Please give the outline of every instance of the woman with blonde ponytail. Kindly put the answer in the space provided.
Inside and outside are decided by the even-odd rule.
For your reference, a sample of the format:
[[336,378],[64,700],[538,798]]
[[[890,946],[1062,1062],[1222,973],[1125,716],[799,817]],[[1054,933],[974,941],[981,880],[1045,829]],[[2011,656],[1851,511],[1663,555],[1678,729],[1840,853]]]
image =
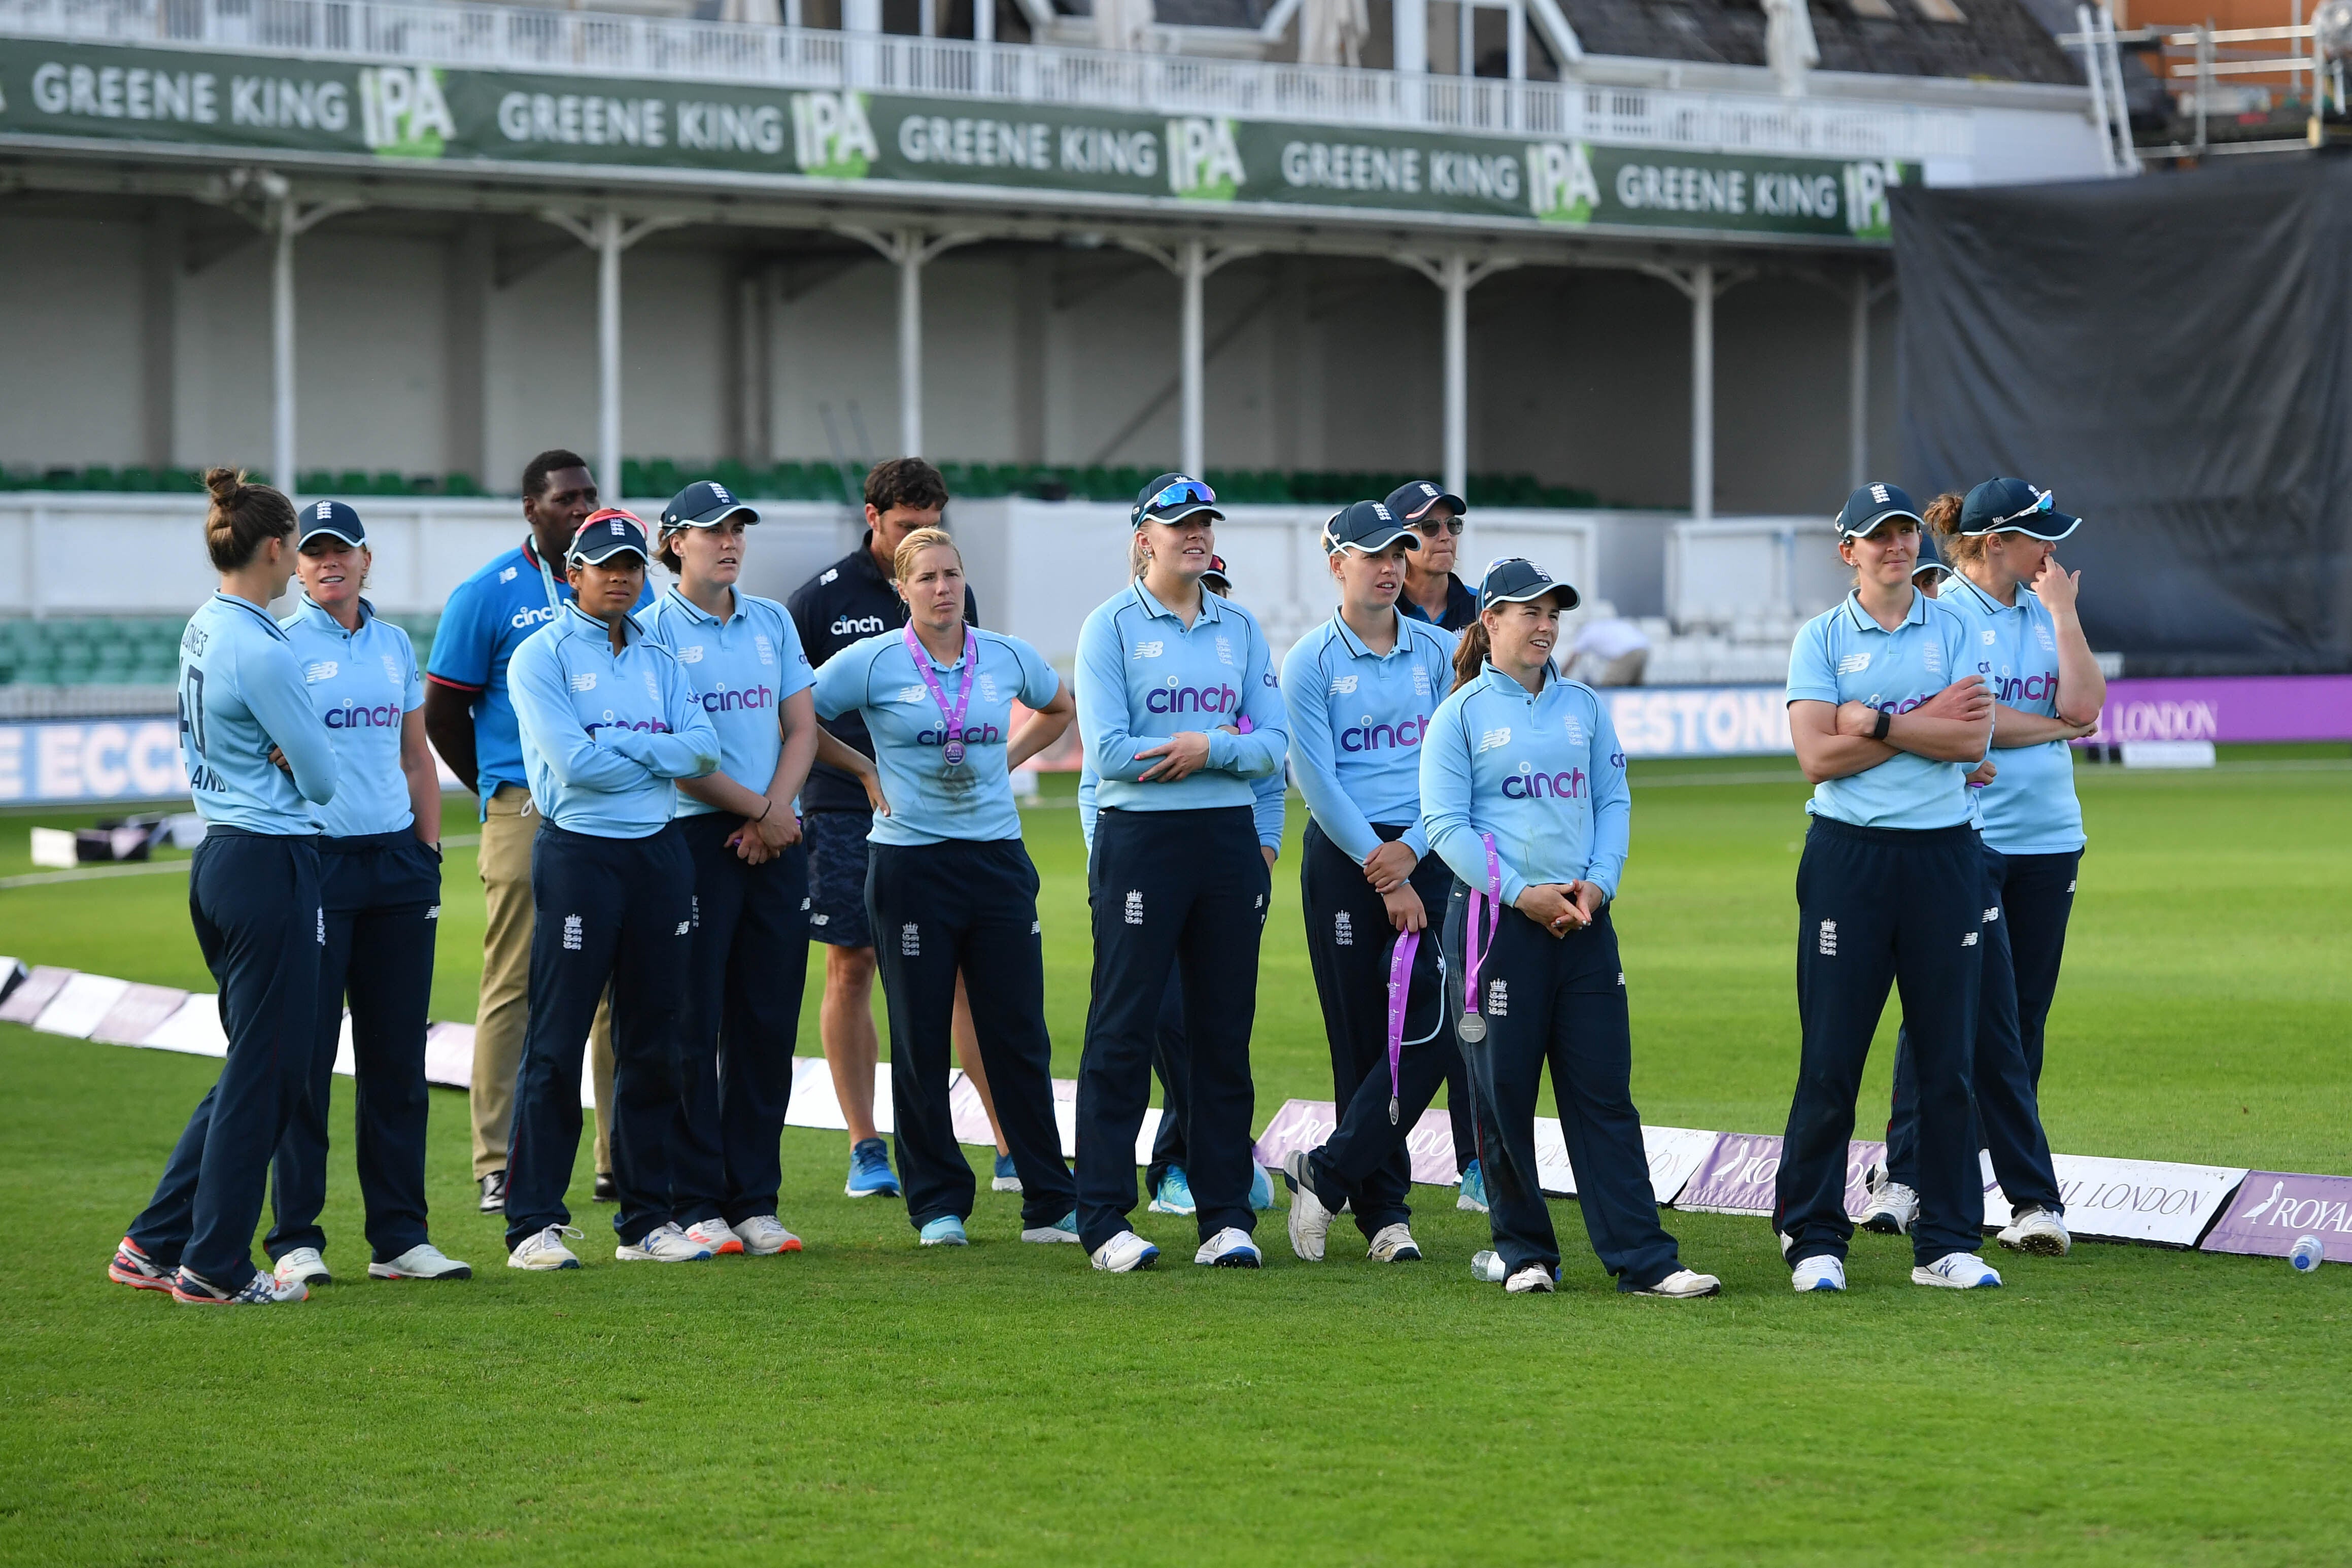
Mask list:
[[227,1048],[219,1078],[192,1115],[149,1205],[132,1224],[109,1268],[110,1278],[134,1289],[169,1292],[181,1303],[246,1306],[302,1301],[307,1288],[256,1268],[250,1247],[272,1155],[306,1088],[325,927],[314,809],[335,798],[339,768],[325,723],[313,708],[288,637],[266,608],[284,593],[296,563],[294,508],[283,494],[224,467],[205,475],[211,500],[205,534],[220,588],[191,618],[181,645],[178,692],[183,758],[196,811],[208,829],[191,865],[190,907],[198,942],[216,982]]

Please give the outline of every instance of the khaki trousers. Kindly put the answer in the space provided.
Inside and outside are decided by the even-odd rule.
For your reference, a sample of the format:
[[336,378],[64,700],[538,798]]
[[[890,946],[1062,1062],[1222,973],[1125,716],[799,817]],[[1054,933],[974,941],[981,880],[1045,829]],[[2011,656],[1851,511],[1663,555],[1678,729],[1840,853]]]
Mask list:
[[[475,1179],[507,1167],[517,1079],[527,1024],[530,953],[534,918],[530,875],[530,847],[541,821],[524,786],[505,784],[490,797],[477,858],[487,900],[487,926],[469,1093]],[[614,1077],[609,997],[598,1005],[589,1037],[595,1105],[594,1168],[599,1174],[610,1172],[609,1114]]]

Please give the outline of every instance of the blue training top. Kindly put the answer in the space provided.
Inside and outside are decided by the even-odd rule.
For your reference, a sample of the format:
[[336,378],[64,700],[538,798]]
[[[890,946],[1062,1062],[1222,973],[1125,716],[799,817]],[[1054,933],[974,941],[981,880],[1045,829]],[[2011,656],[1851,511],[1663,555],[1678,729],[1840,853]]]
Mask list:
[[[1281,773],[1289,727],[1266,640],[1253,616],[1238,605],[1203,590],[1201,609],[1189,628],[1137,579],[1090,614],[1080,633],[1076,685],[1086,759],[1097,773],[1099,806],[1146,812],[1257,805],[1254,781]],[[1204,767],[1179,782],[1139,783],[1139,775],[1160,760],[1136,755],[1184,731],[1207,733],[1210,755]],[[1221,732],[1227,724],[1244,732]]]
[[1459,878],[1475,889],[1486,886],[1486,862],[1481,834],[1493,835],[1499,862],[1502,901],[1510,905],[1530,883],[1594,882],[1613,900],[1629,849],[1630,797],[1624,756],[1605,706],[1592,689],[1548,669],[1540,693],[1533,694],[1489,663],[1476,678],[1445,699],[1433,716],[1421,750],[1420,792],[1428,840]]
[[[1862,608],[1856,593],[1805,625],[1792,644],[1787,700],[1859,701],[1890,714],[1907,712],[1965,675],[1975,672],[1968,626],[1957,612],[1917,591],[1904,619],[1891,633]],[[1972,819],[1965,777],[1973,765],[1938,762],[1900,751],[1864,772],[1818,784],[1807,807],[1809,813],[1861,826],[1918,830],[1946,828]]]
[[[715,730],[720,744],[719,772],[756,795],[764,795],[773,779],[782,750],[779,710],[785,700],[814,685],[815,678],[792,618],[780,603],[735,589],[733,612],[724,622],[704,612],[674,586],[635,616],[650,641],[672,652]],[[681,817],[712,813],[718,809],[679,790],[675,811]]]
[[624,621],[626,640],[621,653],[613,652],[606,625],[567,603],[559,619],[530,637],[513,655],[509,676],[532,796],[540,812],[558,826],[578,833],[614,838],[646,838],[667,825],[675,810],[675,778],[706,775],[719,764],[720,750],[715,729],[676,658],[632,621]]
[[424,705],[423,684],[409,636],[402,627],[381,619],[363,598],[360,603],[360,625],[348,632],[331,613],[304,595],[300,607],[279,622],[298,660],[311,701],[327,728],[341,766],[341,782],[333,798],[315,813],[320,830],[331,837],[355,837],[400,831],[414,825],[414,809],[400,757],[404,718]]
[[1374,654],[1337,614],[1302,637],[1283,662],[1282,689],[1289,721],[1292,759],[1299,787],[1314,819],[1336,846],[1361,865],[1381,845],[1373,824],[1405,826],[1402,839],[1419,858],[1430,850],[1421,812],[1419,752],[1431,718],[1452,685],[1456,634],[1400,614],[1396,643],[1388,654]]
[[[1014,700],[1034,710],[1048,705],[1061,689],[1061,679],[1033,647],[1019,637],[968,627],[979,658],[960,731],[950,737],[940,707],[919,672],[902,629],[866,638],[833,656],[816,673],[814,708],[821,718],[832,721],[855,710],[862,714],[890,814],[872,817],[869,842],[914,847],[950,840],[992,841],[1020,838],[1023,830],[1005,762]],[[967,655],[942,668],[924,654],[950,707],[962,689]],[[961,762],[949,764],[942,749],[952,737],[965,747]]]
[[[1998,701],[2020,711],[2055,718],[2059,679],[2056,623],[2031,588],[2019,585],[2014,606],[2007,606],[1961,574],[1948,576],[1937,602],[1951,608],[1968,624],[1977,669]],[[2008,855],[2070,853],[2083,849],[2086,841],[2075,785],[2072,748],[2065,740],[1994,751],[1996,777],[1975,795],[1986,844]]]
[[[521,545],[495,558],[457,585],[446,602],[427,662],[426,674],[436,683],[472,693],[478,788],[484,801],[501,784],[529,783],[514,707],[508,686],[509,662],[517,648],[541,627],[552,622],[572,595],[561,563],[546,563],[528,538]],[[652,597],[650,586],[635,608],[642,609]]]
[[[287,635],[259,605],[217,592],[188,621],[180,647],[178,697],[182,752],[196,811],[206,823],[270,836],[312,836],[319,831],[311,805],[329,804],[336,795],[341,772],[327,728],[314,710]],[[288,761],[292,775],[268,760],[273,744]]]

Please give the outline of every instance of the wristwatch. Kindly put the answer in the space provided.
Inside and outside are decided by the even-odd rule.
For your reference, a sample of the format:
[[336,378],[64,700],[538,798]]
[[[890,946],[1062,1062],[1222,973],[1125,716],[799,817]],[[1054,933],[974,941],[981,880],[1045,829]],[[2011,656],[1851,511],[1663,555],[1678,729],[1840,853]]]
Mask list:
[[1890,733],[1892,714],[1889,710],[1880,710],[1877,714],[1872,736],[1874,741],[1885,742]]

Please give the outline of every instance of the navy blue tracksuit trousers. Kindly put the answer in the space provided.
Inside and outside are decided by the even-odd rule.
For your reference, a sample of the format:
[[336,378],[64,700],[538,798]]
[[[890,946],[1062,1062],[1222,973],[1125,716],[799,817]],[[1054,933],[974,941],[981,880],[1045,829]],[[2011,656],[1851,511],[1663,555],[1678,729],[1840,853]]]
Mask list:
[[1171,1167],[1182,1168],[1187,1165],[1187,1146],[1183,1124],[1184,1108],[1190,1098],[1190,1047],[1184,1029],[1183,996],[1181,974],[1171,966],[1154,1040],[1151,1066],[1162,1089],[1162,1114],[1156,1130],[1150,1161],[1146,1172],[1146,1193],[1155,1194]]
[[807,851],[800,842],[754,867],[726,844],[746,824],[742,816],[715,812],[679,818],[675,828],[686,845],[694,874],[692,954],[685,978],[679,1069],[681,1091],[670,1136],[673,1217],[683,1226],[716,1217],[731,1224],[777,1212],[781,1182],[780,1140],[789,1106],[809,942]]
[[[2043,1030],[2054,992],[2080,853],[2009,857],[1984,847],[1983,955],[1972,1071],[1972,1099],[1976,1121],[1971,1147],[1979,1141],[1990,1155],[1994,1174],[2013,1208],[2037,1206],[2063,1215],[2063,1200],[2038,1109],[2038,1082]],[[1897,1038],[1886,1163],[1891,1179],[1916,1187],[1918,1126],[1916,1077],[1907,1021]]]
[[869,844],[866,903],[888,1016],[895,1143],[910,1222],[917,1229],[941,1216],[970,1217],[976,1179],[953,1131],[950,1094],[952,1012],[958,973],[963,974],[977,1040],[1001,1129],[1021,1181],[1024,1228],[1061,1225],[1076,1205],[1076,1187],[1061,1154],[1051,1077],[1051,1044],[1045,1020],[1037,875],[1020,838],[992,841],[950,840],[922,846]]
[[[1608,909],[1587,929],[1558,939],[1515,908],[1503,912],[1491,946],[1483,946],[1477,982],[1487,1033],[1483,1042],[1463,1046],[1478,1116],[1480,1153],[1493,1239],[1509,1274],[1537,1264],[1558,1272],[1561,1256],[1538,1175],[1534,1139],[1539,1081],[1547,1065],[1588,1238],[1598,1258],[1623,1293],[1647,1289],[1680,1268],[1676,1240],[1661,1226],[1638,1111],[1630,1096],[1630,1024],[1622,957]],[[1467,889],[1457,881],[1448,900],[1444,939],[1449,974],[1462,973]],[[1449,986],[1448,1027],[1459,1012],[1460,992]]]
[[588,1031],[600,1001],[610,990],[615,1064],[611,1132],[614,1178],[620,1196],[613,1228],[627,1245],[673,1218],[669,1142],[677,1112],[684,984],[690,959],[694,868],[676,823],[641,839],[582,835],[544,820],[534,839],[530,862],[534,922],[530,957],[529,1019],[518,1077],[509,1170],[506,1242],[509,1249],[545,1227],[570,1223],[564,1196],[572,1177],[582,1125],[581,1080]]
[[1792,1267],[1814,1256],[1844,1257],[1853,1228],[1843,1199],[1861,1075],[1891,986],[1899,986],[1903,1015],[1911,1024],[1920,1117],[1916,1183],[1921,1212],[1911,1232],[1916,1263],[1925,1266],[1951,1252],[1976,1252],[1981,1245],[1983,1188],[1969,1114],[1969,1080],[1982,950],[1983,869],[1978,832],[1966,824],[1936,830],[1868,829],[1815,816],[1811,822],[1797,878],[1800,927],[1796,966],[1802,1054],[1777,1179],[1775,1228],[1789,1239],[1785,1260]]
[[[1388,919],[1385,903],[1356,863],[1311,821],[1304,835],[1300,879],[1307,942],[1331,1057],[1338,1123],[1331,1137],[1309,1155],[1313,1191],[1335,1212],[1346,1203],[1366,1238],[1410,1218],[1411,1161],[1405,1142],[1434,1094],[1462,1060],[1442,1005],[1445,965],[1438,929],[1454,878],[1439,856],[1423,857],[1410,879],[1432,919],[1414,956],[1399,1064],[1398,1114],[1391,1118],[1391,1081],[1387,1056],[1388,979],[1397,932]],[[1402,827],[1373,825],[1384,842],[1402,836]]]
[[129,1236],[161,1267],[184,1266],[216,1287],[239,1290],[257,1274],[250,1245],[264,1199],[270,1158],[303,1092],[311,1055],[324,921],[316,838],[268,836],[215,825],[194,854],[189,904],[200,950],[219,987],[218,1006],[228,1046],[221,1074],[188,1121],[148,1205],[130,1227]]
[[323,838],[320,845],[325,935],[305,1091],[289,1118],[274,1156],[274,1225],[264,1244],[273,1260],[302,1246],[324,1249],[328,1238],[318,1222],[326,1198],[329,1111],[345,998],[349,996],[354,1060],[354,1149],[372,1259],[386,1263],[428,1239],[425,1175],[429,1103],[425,1053],[440,899],[440,858],[407,828],[386,834]]
[[1198,1231],[1203,1241],[1226,1227],[1253,1231],[1255,1216],[1249,1205],[1254,1093],[1249,1061],[1262,924],[1272,886],[1249,806],[1155,812],[1108,809],[1099,813],[1089,868],[1094,950],[1089,1016],[1077,1086],[1077,1192],[1081,1240],[1090,1254],[1125,1229],[1137,1198],[1135,1143],[1150,1095],[1150,1058],[1171,967],[1181,977],[1191,1066],[1185,1130]]

